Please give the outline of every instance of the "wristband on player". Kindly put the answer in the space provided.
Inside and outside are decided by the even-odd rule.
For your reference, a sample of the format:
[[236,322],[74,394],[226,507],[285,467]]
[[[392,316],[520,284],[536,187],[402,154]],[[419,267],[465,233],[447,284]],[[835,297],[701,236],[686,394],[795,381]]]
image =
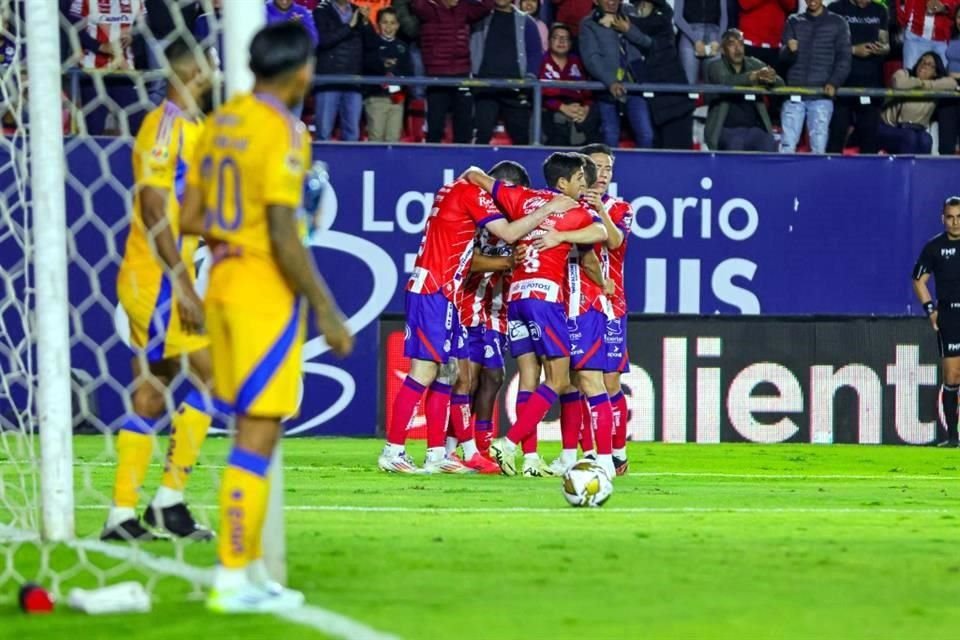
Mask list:
[[927,316],[932,315],[936,310],[936,305],[932,300],[923,304],[923,308]]

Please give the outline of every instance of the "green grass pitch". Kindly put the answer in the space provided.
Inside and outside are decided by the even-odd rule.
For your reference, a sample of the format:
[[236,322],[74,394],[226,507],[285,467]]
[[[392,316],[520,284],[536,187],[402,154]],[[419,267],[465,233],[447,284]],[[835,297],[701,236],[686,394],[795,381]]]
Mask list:
[[[615,494],[602,510],[576,510],[565,505],[558,480],[475,476],[389,476],[374,470],[379,440],[299,439],[284,442],[286,519],[290,583],[306,592],[308,601],[405,639],[718,638],[881,638],[956,639],[960,630],[960,451],[929,448],[793,445],[690,445],[630,444],[631,475],[617,480]],[[15,608],[16,573],[30,579],[40,576],[41,554],[33,544],[19,544],[2,549],[0,572],[0,637],[13,639],[118,638],[171,640],[323,637],[310,629],[268,617],[225,617],[208,614],[190,587],[180,579],[164,578],[153,584],[154,611],[144,615],[89,617],[59,608],[52,616],[25,616]],[[78,438],[78,533],[89,537],[99,529],[112,475],[102,438]],[[62,587],[93,584],[95,572],[106,571],[112,582],[140,574],[94,553],[79,564],[75,552],[57,548],[48,558],[53,570],[68,578]],[[215,519],[215,483],[228,443],[221,438],[208,443],[190,491],[199,512]],[[204,567],[214,563],[214,547],[194,544],[182,549],[185,560]],[[171,543],[147,544],[150,553],[173,555]],[[541,447],[548,459],[559,451],[554,443]],[[422,456],[422,444],[413,446],[415,457]],[[147,484],[155,487],[156,469]]]

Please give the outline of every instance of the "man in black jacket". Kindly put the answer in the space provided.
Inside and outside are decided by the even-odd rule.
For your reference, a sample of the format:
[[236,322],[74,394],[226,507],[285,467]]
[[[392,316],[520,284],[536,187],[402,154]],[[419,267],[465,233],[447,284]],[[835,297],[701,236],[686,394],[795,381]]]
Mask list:
[[[363,44],[362,29],[368,22],[369,7],[356,7],[347,0],[325,0],[313,12],[319,38],[317,50],[316,70],[318,75],[335,74],[360,75],[363,70]],[[362,108],[362,94],[355,86],[343,85],[319,84],[316,96],[316,131],[318,140],[330,140],[338,115],[340,126],[340,139],[344,141],[357,141],[359,137],[359,125]]]
[[823,0],[807,0],[807,13],[790,16],[784,30],[781,58],[789,67],[786,80],[788,86],[809,87],[823,90],[825,97],[800,100],[793,97],[783,105],[781,113],[782,134],[781,152],[794,153],[806,120],[811,149],[814,153],[825,153],[836,88],[842,86],[850,71],[851,63],[850,31],[846,21],[836,14],[826,11]]

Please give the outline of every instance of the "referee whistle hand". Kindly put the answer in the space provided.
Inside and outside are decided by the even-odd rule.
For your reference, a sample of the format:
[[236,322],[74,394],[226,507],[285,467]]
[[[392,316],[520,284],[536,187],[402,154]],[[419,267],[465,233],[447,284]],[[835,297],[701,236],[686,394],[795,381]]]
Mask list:
[[189,334],[201,334],[205,332],[204,325],[205,321],[202,301],[196,293],[192,286],[183,288],[179,293],[177,300],[177,306],[181,327]]

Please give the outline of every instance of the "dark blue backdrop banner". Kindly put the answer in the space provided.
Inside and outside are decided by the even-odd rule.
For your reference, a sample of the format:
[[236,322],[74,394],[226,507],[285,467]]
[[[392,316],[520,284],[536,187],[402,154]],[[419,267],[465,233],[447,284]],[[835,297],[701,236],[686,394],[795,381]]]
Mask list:
[[[938,231],[940,202],[956,190],[957,162],[952,160],[872,157],[838,158],[795,156],[623,153],[616,158],[614,193],[632,202],[636,213],[627,262],[627,290],[631,312],[710,314],[818,314],[899,315],[915,312],[908,274],[923,241]],[[329,163],[332,186],[324,198],[324,231],[314,245],[315,256],[358,337],[356,353],[342,363],[331,357],[323,340],[311,334],[305,353],[304,391],[300,417],[289,424],[296,433],[373,434],[379,395],[377,318],[383,313],[403,311],[403,291],[436,190],[472,164],[485,168],[505,158],[527,165],[535,184],[542,184],[540,165],[548,152],[535,149],[340,145],[315,147],[315,157]],[[116,312],[115,272],[125,240],[131,176],[128,147],[117,140],[77,148],[68,155],[67,209],[70,228],[73,366],[93,377],[100,426],[115,427],[123,413],[123,386],[129,382],[129,349],[115,336],[124,319]],[[8,235],[0,247],[0,268],[10,272],[23,257]],[[11,171],[0,171],[0,186],[9,199],[16,197]],[[2,311],[8,332],[18,332],[13,306]]]

